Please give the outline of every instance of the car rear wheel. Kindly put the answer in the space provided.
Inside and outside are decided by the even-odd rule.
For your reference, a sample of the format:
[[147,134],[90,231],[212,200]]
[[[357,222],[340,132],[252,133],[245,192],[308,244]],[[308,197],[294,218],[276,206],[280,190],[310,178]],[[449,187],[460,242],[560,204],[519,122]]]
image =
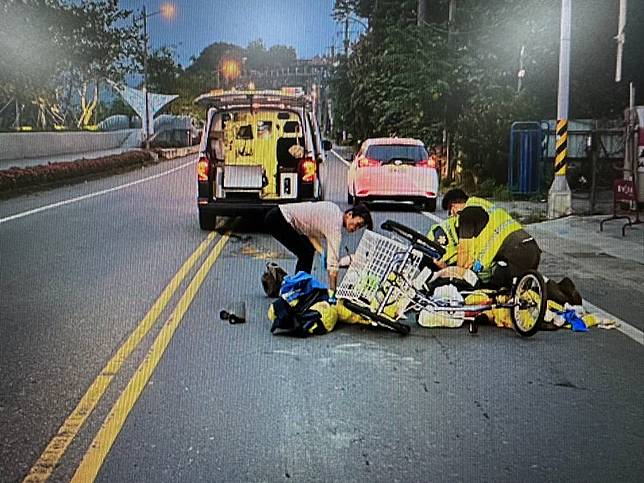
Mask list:
[[216,227],[216,216],[211,214],[205,213],[201,210],[199,210],[199,222],[201,230],[209,231],[213,231]]

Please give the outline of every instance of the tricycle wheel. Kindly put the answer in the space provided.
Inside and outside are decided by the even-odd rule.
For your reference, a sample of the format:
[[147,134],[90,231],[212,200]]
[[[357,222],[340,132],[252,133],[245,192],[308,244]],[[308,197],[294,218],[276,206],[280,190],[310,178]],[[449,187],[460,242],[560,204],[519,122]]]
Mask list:
[[343,300],[344,306],[351,311],[365,317],[373,322],[377,325],[396,332],[402,335],[407,335],[410,331],[410,326],[395,321],[391,321],[381,315],[375,314],[366,307],[358,304],[349,300]]
[[534,270],[529,270],[519,277],[512,291],[512,298],[513,306],[510,313],[513,326],[516,332],[523,337],[528,337],[533,335],[539,330],[544,318],[547,305],[547,295],[545,282],[541,274]]

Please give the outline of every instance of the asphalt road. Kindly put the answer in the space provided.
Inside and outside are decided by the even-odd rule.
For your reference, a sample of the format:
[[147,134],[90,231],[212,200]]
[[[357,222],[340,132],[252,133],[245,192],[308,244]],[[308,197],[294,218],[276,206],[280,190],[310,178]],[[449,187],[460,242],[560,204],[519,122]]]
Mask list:
[[[566,331],[540,333],[525,341],[510,331],[483,326],[475,337],[462,330],[414,328],[407,338],[372,328],[344,326],[329,335],[302,340],[271,335],[259,278],[267,256],[293,270],[294,258],[258,228],[257,220],[223,220],[216,235],[199,231],[195,203],[194,164],[185,158],[131,173],[0,202],[0,219],[57,203],[61,205],[0,223],[0,481],[21,481],[37,461],[55,463],[50,480],[118,481],[640,481],[644,472],[643,347],[619,332],[596,329],[582,337]],[[331,154],[325,168],[327,197],[346,207],[345,166]],[[377,226],[388,217],[424,231],[432,222],[426,215],[387,204],[374,212]],[[219,310],[238,300],[246,303],[248,323],[233,326],[218,319]],[[590,301],[600,306],[615,295],[605,286]],[[42,460],[42,453],[62,426],[66,425]],[[346,236],[347,246],[354,247],[360,235]]]

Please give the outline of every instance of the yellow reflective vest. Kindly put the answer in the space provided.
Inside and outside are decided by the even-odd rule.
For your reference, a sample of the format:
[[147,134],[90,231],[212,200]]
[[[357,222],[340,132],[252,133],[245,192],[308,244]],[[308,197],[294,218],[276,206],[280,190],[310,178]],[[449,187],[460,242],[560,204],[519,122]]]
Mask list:
[[468,244],[469,250],[468,254],[473,260],[477,260],[481,263],[483,270],[490,267],[491,264],[505,240],[510,234],[523,228],[521,224],[516,221],[503,209],[486,200],[480,198],[472,197],[467,200],[465,207],[476,206],[485,210],[489,218],[487,223],[478,236],[474,238],[472,242]]
[[440,259],[449,265],[456,262],[458,239],[456,228],[458,217],[454,216],[450,216],[450,217],[437,224],[433,225],[427,233],[427,238],[439,244],[445,249],[445,253]]

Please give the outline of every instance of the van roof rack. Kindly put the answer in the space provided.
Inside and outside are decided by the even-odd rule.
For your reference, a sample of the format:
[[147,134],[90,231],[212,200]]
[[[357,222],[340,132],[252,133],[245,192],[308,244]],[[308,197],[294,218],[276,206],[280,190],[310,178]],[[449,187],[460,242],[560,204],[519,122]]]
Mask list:
[[214,90],[201,95],[194,100],[194,104],[200,105],[218,110],[225,110],[237,108],[259,107],[300,108],[312,105],[312,100],[301,91],[290,88],[286,88],[281,90],[248,90],[232,91]]

